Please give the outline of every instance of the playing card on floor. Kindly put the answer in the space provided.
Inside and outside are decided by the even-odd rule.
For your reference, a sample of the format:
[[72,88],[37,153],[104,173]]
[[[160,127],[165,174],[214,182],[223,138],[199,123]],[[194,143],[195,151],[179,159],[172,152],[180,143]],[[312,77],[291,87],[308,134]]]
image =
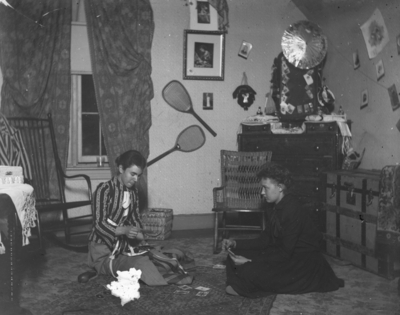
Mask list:
[[196,295],[196,296],[203,297],[207,296],[209,292],[205,292],[201,291],[202,292],[198,292]]
[[201,286],[199,286],[194,289],[202,291],[206,291],[210,290],[210,288]]

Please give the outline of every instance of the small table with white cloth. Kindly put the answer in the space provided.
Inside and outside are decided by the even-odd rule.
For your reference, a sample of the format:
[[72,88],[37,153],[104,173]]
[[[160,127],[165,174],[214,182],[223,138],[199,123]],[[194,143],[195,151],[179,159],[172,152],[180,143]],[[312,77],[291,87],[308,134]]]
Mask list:
[[17,265],[17,255],[20,251],[21,247],[29,244],[29,238],[31,235],[31,228],[36,226],[35,221],[37,218],[37,212],[35,208],[35,200],[33,187],[27,184],[4,184],[0,186],[0,248],[1,260],[6,266],[1,268],[3,273],[7,273],[8,280],[5,281],[9,289],[9,298],[10,302],[16,302]]

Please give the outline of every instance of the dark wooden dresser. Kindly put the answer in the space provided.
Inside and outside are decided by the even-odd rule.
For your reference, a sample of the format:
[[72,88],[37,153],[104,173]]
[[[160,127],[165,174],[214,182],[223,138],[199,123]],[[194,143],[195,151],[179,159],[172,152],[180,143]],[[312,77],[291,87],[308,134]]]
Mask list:
[[[258,126],[250,126],[242,125],[242,132],[238,134],[238,151],[263,151],[268,150],[272,151],[272,160],[286,167],[292,172],[295,184],[294,191],[309,209],[315,214],[318,225],[323,225],[324,219],[319,215],[325,195],[322,190],[321,175],[324,171],[340,169],[343,160],[343,156],[341,152],[342,138],[339,127],[336,122],[323,122],[319,123],[306,123],[305,133],[299,134],[273,134],[268,125]],[[324,227],[320,226],[322,231]]]

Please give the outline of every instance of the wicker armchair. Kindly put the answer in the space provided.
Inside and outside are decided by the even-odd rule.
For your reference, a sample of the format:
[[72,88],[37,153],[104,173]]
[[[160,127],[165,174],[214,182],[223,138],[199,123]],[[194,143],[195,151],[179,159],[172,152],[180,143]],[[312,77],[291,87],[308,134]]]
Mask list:
[[[242,152],[221,150],[221,187],[217,187],[213,189],[213,200],[214,204],[212,209],[215,213],[214,240],[214,253],[218,253],[218,246],[221,233],[223,238],[229,237],[229,231],[247,230],[262,231],[265,227],[265,220],[264,211],[262,207],[261,188],[256,175],[261,168],[266,162],[271,161],[272,151],[256,152]],[[261,213],[262,219],[258,226],[248,225],[228,225],[226,221],[227,214],[235,212],[256,212]]]

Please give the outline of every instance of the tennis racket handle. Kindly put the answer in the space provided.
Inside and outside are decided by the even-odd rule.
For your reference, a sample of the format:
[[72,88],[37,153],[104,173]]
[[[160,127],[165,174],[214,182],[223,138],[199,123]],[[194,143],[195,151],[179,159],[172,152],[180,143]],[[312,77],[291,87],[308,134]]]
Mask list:
[[204,121],[194,112],[193,113],[193,114],[204,127],[215,137],[217,136],[217,133]]
[[176,146],[171,149],[167,151],[160,155],[148,162],[147,163],[147,167],[148,167],[161,159],[174,151],[178,149]]

